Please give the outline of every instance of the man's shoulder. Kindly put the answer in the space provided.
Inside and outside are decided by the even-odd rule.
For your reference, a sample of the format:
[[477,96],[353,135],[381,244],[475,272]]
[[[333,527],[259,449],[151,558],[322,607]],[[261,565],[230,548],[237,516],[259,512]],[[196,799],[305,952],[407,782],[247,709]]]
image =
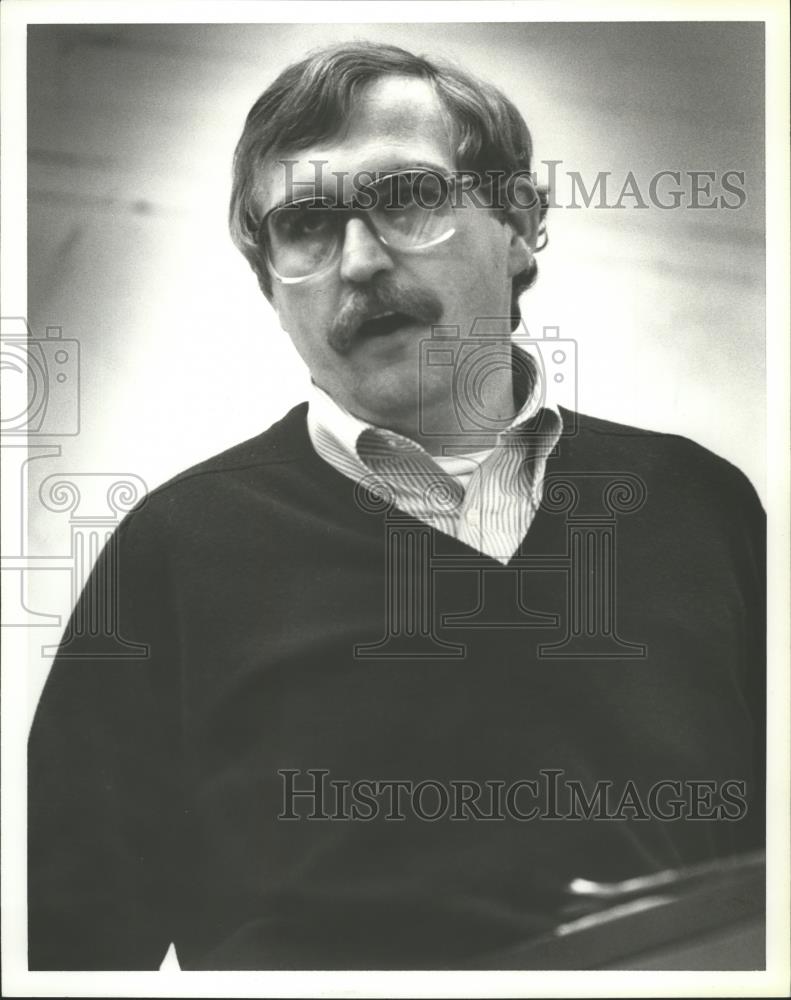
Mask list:
[[303,402],[294,407],[280,419],[260,434],[232,446],[183,470],[150,491],[131,513],[135,515],[145,513],[154,517],[164,512],[176,512],[181,519],[205,504],[221,503],[237,489],[244,489],[244,485],[252,477],[260,477],[268,468],[275,469],[286,467],[310,454],[311,447],[306,424],[307,403]]
[[663,443],[668,446],[684,448],[688,445],[698,448],[702,446],[696,444],[692,439],[676,433],[663,431],[621,423],[577,411],[571,411],[560,406],[560,412],[564,419],[564,426],[570,426],[572,433],[589,434],[602,439],[609,439],[621,443],[626,439],[659,445]]
[[749,507],[760,509],[760,502],[753,486],[745,474],[732,462],[692,439],[681,434],[638,427],[561,409],[564,422],[564,434],[568,434],[568,458],[582,467],[606,467],[611,471],[631,472],[654,484],[660,482],[674,490],[683,490],[687,495],[704,494],[720,503],[732,499]]
[[568,433],[570,439],[576,438],[579,451],[608,451],[631,454],[637,459],[653,460],[657,459],[699,462],[722,469],[737,469],[730,462],[691,438],[678,433],[645,428],[621,423],[561,408],[564,424],[564,433]]
[[291,462],[304,455],[306,446],[309,442],[306,429],[307,402],[302,402],[294,407],[280,419],[260,434],[232,446],[180,472],[158,487],[154,492],[166,492],[194,478],[217,476],[256,467]]

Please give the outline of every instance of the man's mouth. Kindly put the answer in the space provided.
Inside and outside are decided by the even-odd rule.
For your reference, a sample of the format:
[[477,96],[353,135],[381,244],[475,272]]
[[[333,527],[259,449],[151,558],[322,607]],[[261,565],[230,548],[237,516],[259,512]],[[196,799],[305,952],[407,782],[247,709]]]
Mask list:
[[357,335],[363,338],[382,336],[387,336],[408,325],[413,325],[418,321],[413,317],[405,313],[388,311],[366,319],[358,328]]

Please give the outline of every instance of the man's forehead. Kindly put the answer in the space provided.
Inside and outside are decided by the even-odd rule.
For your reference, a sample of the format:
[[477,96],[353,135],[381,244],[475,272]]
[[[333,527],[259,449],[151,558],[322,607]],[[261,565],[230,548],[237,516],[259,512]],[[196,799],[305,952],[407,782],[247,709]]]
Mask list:
[[420,78],[405,76],[386,76],[372,82],[361,90],[355,101],[350,130],[371,131],[384,130],[400,136],[419,138],[436,134],[438,127],[444,132],[446,117],[442,103],[434,86],[428,81]]
[[310,186],[340,192],[338,178],[340,174],[344,196],[350,195],[355,175],[362,173],[380,174],[415,167],[452,171],[454,160],[448,116],[435,90],[429,82],[418,78],[389,76],[374,81],[360,91],[353,101],[347,126],[340,132],[299,150],[281,151],[261,167],[255,197],[264,213],[281,202],[308,195]]

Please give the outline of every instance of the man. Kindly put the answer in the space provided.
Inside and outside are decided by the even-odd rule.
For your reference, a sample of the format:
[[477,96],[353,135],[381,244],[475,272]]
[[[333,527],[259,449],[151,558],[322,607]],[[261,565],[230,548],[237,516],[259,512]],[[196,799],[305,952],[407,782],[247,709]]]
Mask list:
[[312,397],[263,434],[182,474],[152,493],[126,520],[99,561],[61,647],[33,724],[30,763],[30,968],[155,969],[173,941],[183,968],[445,968],[471,964],[551,930],[574,906],[574,879],[608,883],[741,852],[761,844],[763,731],[762,511],[743,474],[686,439],[615,425],[553,406],[546,395],[546,365],[520,348],[519,294],[536,278],[535,254],[545,238],[545,201],[530,180],[532,142],[521,116],[503,95],[466,75],[388,46],[360,44],[327,49],[286,70],[251,109],[235,156],[231,232],[313,376]]

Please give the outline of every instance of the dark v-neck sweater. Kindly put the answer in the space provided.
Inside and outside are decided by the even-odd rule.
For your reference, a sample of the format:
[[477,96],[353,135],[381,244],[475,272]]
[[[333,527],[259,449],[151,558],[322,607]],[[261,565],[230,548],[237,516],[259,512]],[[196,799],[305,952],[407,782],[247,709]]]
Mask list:
[[[638,430],[564,412],[565,435],[548,463],[544,505],[508,567],[392,509],[321,461],[309,442],[303,404],[263,434],[174,478],[129,515],[98,563],[47,683],[33,726],[30,759],[30,963],[36,969],[156,968],[172,940],[183,968],[448,968],[540,934],[563,918],[574,877],[611,881],[743,850],[762,842],[764,734],[763,513],[750,484],[735,467],[684,438]],[[325,800],[289,794],[323,784]],[[393,809],[391,781],[405,782]],[[578,792],[594,803],[587,819]]]

